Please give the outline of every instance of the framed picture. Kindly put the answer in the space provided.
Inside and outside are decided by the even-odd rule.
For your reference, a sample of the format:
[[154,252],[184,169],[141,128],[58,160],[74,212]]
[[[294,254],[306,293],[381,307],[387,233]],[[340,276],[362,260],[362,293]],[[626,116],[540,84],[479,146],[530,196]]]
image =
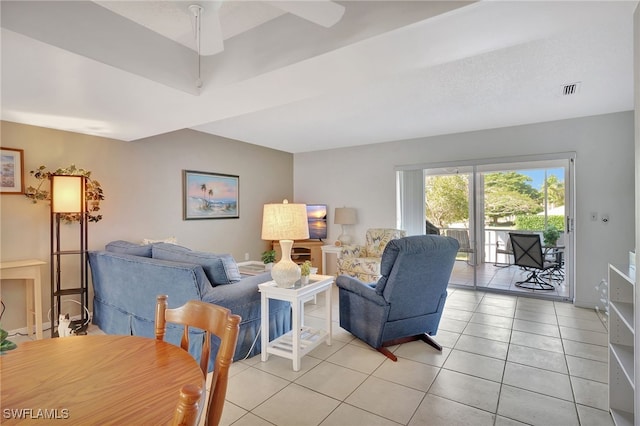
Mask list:
[[183,220],[204,219],[220,219],[239,218],[239,176],[186,170],[183,170]]
[[7,194],[24,194],[24,169],[23,150],[19,149],[7,148],[1,147],[1,176],[0,193]]

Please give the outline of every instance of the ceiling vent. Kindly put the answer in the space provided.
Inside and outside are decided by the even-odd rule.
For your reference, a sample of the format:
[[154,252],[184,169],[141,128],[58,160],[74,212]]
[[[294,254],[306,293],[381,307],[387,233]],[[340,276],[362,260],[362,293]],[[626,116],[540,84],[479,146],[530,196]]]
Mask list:
[[574,82],[576,83],[571,83],[563,85],[562,88],[562,95],[565,96],[573,95],[578,93],[580,88],[581,83],[579,82]]

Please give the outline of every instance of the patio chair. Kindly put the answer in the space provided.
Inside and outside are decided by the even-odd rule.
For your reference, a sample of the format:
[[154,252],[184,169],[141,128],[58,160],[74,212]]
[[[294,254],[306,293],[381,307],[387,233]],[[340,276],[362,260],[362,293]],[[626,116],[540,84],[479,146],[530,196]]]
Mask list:
[[529,272],[529,276],[525,280],[516,282],[515,286],[533,290],[555,290],[554,286],[544,279],[544,275],[549,273],[552,270],[557,267],[557,263],[545,261],[545,257],[543,253],[541,240],[538,234],[509,233],[514,255],[514,264]]
[[476,252],[471,246],[469,236],[469,231],[466,229],[447,229],[445,235],[453,238],[457,240],[459,244],[458,253],[466,253],[466,262],[471,265],[471,260],[470,256]]
[[[507,238],[505,243],[498,240],[496,243],[495,258],[494,266],[501,267],[508,267],[512,265],[511,258],[513,255],[513,250],[510,238]],[[498,261],[498,256],[501,254],[506,257],[506,262],[503,263]]]

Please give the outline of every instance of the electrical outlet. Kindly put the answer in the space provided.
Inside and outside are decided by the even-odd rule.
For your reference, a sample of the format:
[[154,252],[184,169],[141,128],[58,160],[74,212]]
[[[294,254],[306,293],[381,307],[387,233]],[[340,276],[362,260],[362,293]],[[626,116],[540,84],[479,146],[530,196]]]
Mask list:
[[597,221],[598,219],[598,214],[596,212],[592,212],[590,215],[591,217],[591,221]]
[[602,222],[604,223],[608,223],[609,221],[609,215],[607,214],[603,214],[601,217]]
[[245,253],[244,258],[245,262],[246,261],[250,260],[250,255],[247,251],[247,253]]

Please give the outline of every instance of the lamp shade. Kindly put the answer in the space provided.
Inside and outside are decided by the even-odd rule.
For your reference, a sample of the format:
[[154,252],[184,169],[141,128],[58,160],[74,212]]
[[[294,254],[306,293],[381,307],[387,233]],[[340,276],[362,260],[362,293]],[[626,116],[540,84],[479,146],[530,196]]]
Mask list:
[[335,224],[348,225],[357,224],[357,216],[356,209],[352,208],[348,208],[344,207],[345,208],[335,208],[334,221]]
[[53,213],[81,213],[83,209],[84,188],[83,187],[84,176],[51,175],[51,187],[52,209]]
[[305,204],[290,204],[285,199],[282,204],[265,204],[263,211],[262,240],[285,240],[308,239],[309,235],[307,215]]

